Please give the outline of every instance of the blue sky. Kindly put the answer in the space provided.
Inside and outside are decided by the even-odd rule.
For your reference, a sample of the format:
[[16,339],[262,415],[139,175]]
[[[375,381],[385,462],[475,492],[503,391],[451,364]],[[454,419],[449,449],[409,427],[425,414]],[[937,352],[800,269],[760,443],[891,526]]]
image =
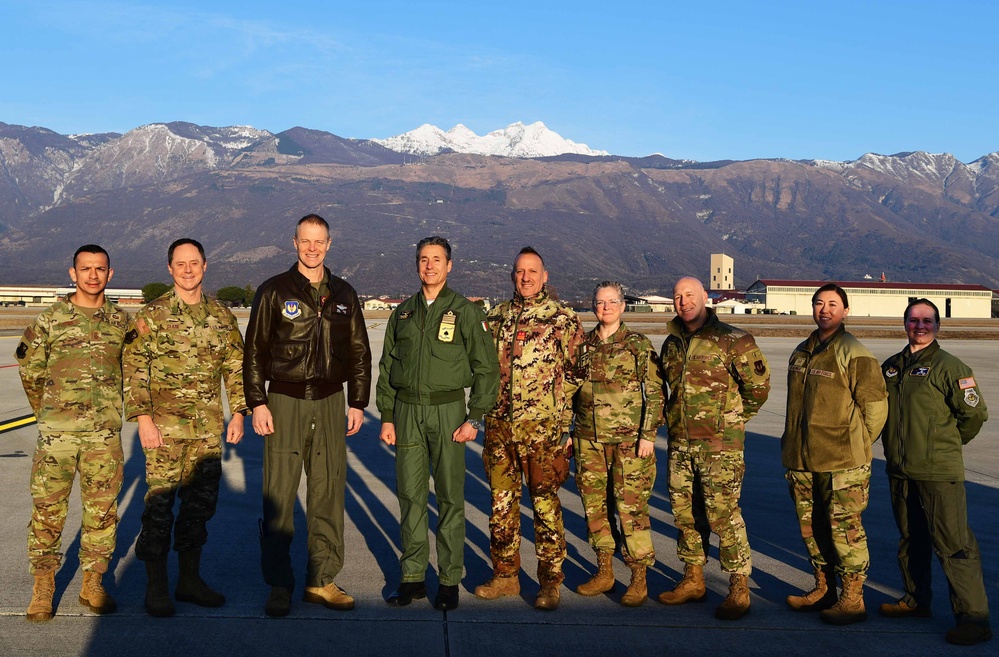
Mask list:
[[967,162],[999,149],[999,59],[994,55],[999,4],[993,1],[906,1],[692,2],[490,1],[258,1],[84,2],[0,0],[0,122],[47,127],[61,133],[124,131],[149,123],[179,120],[214,126],[243,124],[278,132],[298,125],[323,130],[345,137],[386,138],[428,123],[447,129],[460,122],[480,134],[517,122],[541,121],[564,137],[620,155],[662,154],[699,160],[775,157],[852,160],[867,152],[946,151]]

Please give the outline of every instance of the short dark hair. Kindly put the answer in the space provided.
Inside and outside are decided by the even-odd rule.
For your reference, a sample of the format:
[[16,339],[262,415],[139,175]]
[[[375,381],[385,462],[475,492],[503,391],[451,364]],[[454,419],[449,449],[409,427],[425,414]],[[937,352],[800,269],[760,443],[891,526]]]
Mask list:
[[110,257],[107,251],[102,247],[96,244],[87,244],[79,247],[74,253],[72,263],[75,269],[76,259],[81,253],[102,254],[107,258],[109,269],[110,267]]
[[445,238],[438,236],[431,236],[421,239],[416,246],[416,259],[419,263],[420,251],[426,246],[439,246],[443,248],[445,252],[447,261],[450,262],[452,250],[450,245]]
[[911,308],[917,305],[925,305],[931,307],[934,313],[935,322],[939,325],[940,321],[940,316],[938,307],[933,302],[926,298],[919,298],[909,302],[905,310],[903,317],[906,322],[908,319],[909,313]]
[[827,283],[816,290],[812,297],[811,302],[813,304],[815,303],[821,293],[830,291],[834,292],[841,298],[844,308],[849,308],[849,304],[847,294],[843,288],[834,283]]
[[197,248],[203,260],[207,263],[204,247],[200,242],[191,238],[180,238],[171,244],[168,249],[168,264],[172,264],[172,259],[175,249],[183,245],[192,245]]
[[296,223],[296,237],[298,227],[304,224],[308,224],[317,225],[325,228],[328,233],[330,232],[330,227],[328,222],[323,218],[317,214],[312,213],[304,216]]
[[544,261],[541,255],[537,250],[530,246],[525,246],[520,249],[517,257],[527,254],[534,255],[540,259],[542,263],[543,268],[544,266]]

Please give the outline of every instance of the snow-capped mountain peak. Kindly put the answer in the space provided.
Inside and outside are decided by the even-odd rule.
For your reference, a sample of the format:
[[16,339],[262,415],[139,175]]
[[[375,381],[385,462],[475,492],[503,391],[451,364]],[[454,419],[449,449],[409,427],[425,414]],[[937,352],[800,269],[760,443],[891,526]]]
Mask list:
[[517,121],[504,128],[480,136],[462,124],[458,124],[446,132],[433,125],[425,124],[409,132],[382,140],[372,140],[396,152],[420,155],[433,155],[449,149],[460,153],[525,158],[554,156],[569,153],[598,156],[609,154],[605,151],[598,151],[564,138],[549,129],[541,121],[527,125]]

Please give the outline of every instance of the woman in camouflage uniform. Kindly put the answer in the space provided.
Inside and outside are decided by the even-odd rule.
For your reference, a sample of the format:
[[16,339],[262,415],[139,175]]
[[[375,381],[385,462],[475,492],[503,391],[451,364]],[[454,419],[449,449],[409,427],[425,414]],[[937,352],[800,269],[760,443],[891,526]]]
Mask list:
[[[574,398],[575,419],[573,437],[577,467],[576,483],[582,498],[587,521],[589,542],[597,553],[598,571],[594,577],[577,588],[578,594],[592,596],[611,590],[614,585],[612,558],[615,548],[611,517],[613,508],[617,508],[623,527],[623,557],[632,572],[631,584],[621,600],[624,606],[639,606],[647,599],[646,568],[654,563],[655,555],[651,537],[648,502],[656,476],[654,443],[658,426],[662,423],[663,391],[657,356],[648,338],[627,328],[622,320],[625,302],[620,283],[605,281],[597,286],[593,294],[594,312],[600,324],[586,335],[578,361],[587,375]],[[608,479],[613,491],[613,506],[608,504]]]

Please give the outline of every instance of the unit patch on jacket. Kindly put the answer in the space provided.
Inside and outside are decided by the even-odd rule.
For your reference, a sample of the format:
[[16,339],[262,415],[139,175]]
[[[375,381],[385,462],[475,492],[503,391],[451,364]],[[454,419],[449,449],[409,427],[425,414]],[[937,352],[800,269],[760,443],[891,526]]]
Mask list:
[[977,407],[980,401],[980,397],[975,389],[971,388],[966,390],[965,389],[964,400],[967,405],[971,407]]
[[894,366],[890,366],[885,372],[885,377],[892,378],[898,376],[899,370]]
[[924,377],[928,376],[931,367],[926,366],[914,367],[909,373],[909,376],[913,376]]
[[295,300],[284,301],[282,312],[283,316],[289,319],[295,319],[301,316],[302,312],[299,301]]
[[408,319],[413,315],[413,311],[403,311],[399,313],[398,318],[400,320],[404,320]]
[[335,311],[337,314],[341,314],[345,315],[349,314],[347,305],[338,303],[335,307]]
[[450,343],[454,339],[456,316],[454,312],[450,310],[443,315],[437,336],[439,341]]

